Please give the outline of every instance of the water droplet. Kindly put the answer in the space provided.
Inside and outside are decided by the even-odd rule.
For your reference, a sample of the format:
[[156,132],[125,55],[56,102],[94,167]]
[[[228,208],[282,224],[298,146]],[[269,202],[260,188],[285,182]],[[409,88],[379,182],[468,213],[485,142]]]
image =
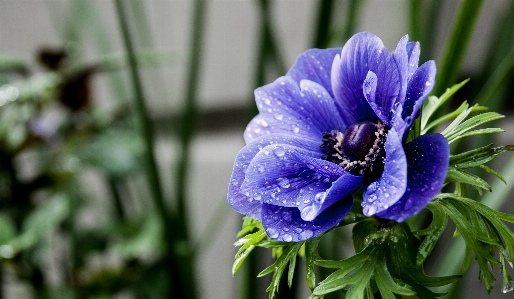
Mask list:
[[285,151],[281,148],[276,148],[274,151],[275,155],[279,157],[281,157],[285,155]]
[[300,234],[300,238],[305,240],[306,239],[307,239],[312,237],[314,233],[310,230],[306,230],[304,231]]
[[258,170],[259,172],[263,172],[264,170],[264,168],[261,164],[259,167],[258,165]]
[[261,200],[261,196],[260,195],[256,195],[252,198],[258,201],[260,201]]
[[390,196],[389,193],[385,193],[384,196],[387,198]]
[[511,278],[503,283],[502,289],[502,293],[507,293],[512,291],[513,289],[514,291],[514,282]]
[[283,240],[287,242],[291,242],[292,240],[292,235],[288,234],[284,234],[283,236]]
[[324,200],[326,196],[326,192],[320,192],[316,194],[314,200],[319,203],[324,201],[322,200]]
[[277,184],[282,187],[287,189],[288,188],[290,187],[290,181],[286,178],[280,178],[278,179],[277,180]]
[[280,121],[281,120],[283,119],[283,114],[277,113],[275,113],[274,116],[275,119]]
[[294,133],[299,133],[300,130],[298,126],[296,125],[292,125],[292,129]]
[[302,232],[304,230],[302,228],[298,227],[294,229],[294,232],[298,233],[298,234]]
[[270,238],[275,239],[277,238],[279,234],[278,233],[274,228],[268,228],[267,233]]

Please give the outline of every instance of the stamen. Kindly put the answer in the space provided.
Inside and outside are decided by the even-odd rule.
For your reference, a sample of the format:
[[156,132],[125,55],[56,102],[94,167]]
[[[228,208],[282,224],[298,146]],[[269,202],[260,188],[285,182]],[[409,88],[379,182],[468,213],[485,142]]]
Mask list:
[[[322,133],[322,141],[321,148],[326,148],[327,150],[323,157],[326,160],[339,165],[349,172],[356,175],[363,175],[369,172],[373,172],[382,168],[383,160],[385,157],[385,151],[383,150],[385,143],[388,129],[382,122],[378,121],[376,125],[377,129],[373,134],[375,137],[373,141],[364,141],[363,145],[372,143],[371,147],[362,158],[352,158],[344,154],[343,147],[347,146],[344,139],[345,135],[341,131],[334,130]],[[355,135],[351,137],[350,142],[354,142],[353,146],[359,146],[359,143],[355,144],[355,142],[361,140],[356,138],[365,138],[365,136],[359,136],[354,134],[362,134],[362,132],[354,131],[350,132]],[[363,126],[359,124],[356,126]]]

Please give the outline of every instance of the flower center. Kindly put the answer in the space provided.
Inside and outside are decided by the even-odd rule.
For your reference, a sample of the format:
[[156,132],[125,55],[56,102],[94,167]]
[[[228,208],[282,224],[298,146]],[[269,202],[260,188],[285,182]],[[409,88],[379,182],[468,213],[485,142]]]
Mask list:
[[327,153],[322,157],[326,160],[339,165],[352,174],[360,175],[377,170],[381,170],[383,166],[383,159],[385,156],[384,146],[386,138],[387,127],[381,122],[375,123],[373,122],[365,121],[351,125],[345,130],[344,134],[339,131],[323,132],[321,148],[327,148]]

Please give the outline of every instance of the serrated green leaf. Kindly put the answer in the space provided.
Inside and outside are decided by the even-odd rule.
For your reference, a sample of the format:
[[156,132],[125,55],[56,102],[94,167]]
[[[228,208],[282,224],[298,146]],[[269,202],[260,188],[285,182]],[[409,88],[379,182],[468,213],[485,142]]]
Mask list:
[[362,251],[355,255],[351,257],[341,261],[325,260],[319,260],[315,261],[315,264],[321,267],[328,268],[339,269],[343,271],[337,271],[331,274],[329,277],[343,276],[350,272],[348,269],[353,269],[357,267],[370,257],[374,249],[370,245]]
[[406,285],[401,285],[396,282],[390,274],[387,268],[385,260],[379,263],[375,269],[375,279],[383,299],[395,299],[394,293],[399,295],[410,296],[415,295],[415,293],[410,286]]
[[465,252],[465,256],[462,268],[462,273],[466,273],[471,265],[473,258],[473,252],[471,247],[466,247]]
[[448,138],[448,143],[452,143],[457,140],[462,138],[467,137],[485,134],[499,133],[504,132],[506,131],[500,128],[487,128],[485,129],[481,129],[470,131],[465,133],[459,134],[454,137],[450,138]]
[[446,182],[456,182],[465,183],[485,190],[492,191],[490,185],[484,180],[477,176],[459,169],[454,168],[450,166],[447,173]]
[[314,266],[316,261],[321,259],[318,253],[318,246],[322,236],[319,236],[312,239],[306,240],[306,280],[309,287],[312,292],[315,286],[315,270]]
[[480,168],[484,169],[487,172],[494,175],[495,176],[506,184],[507,184],[506,180],[498,173],[492,169],[485,165],[480,165]]
[[295,251],[293,255],[291,257],[289,261],[289,265],[288,280],[288,284],[289,288],[291,288],[294,274],[295,267],[296,265],[297,255],[298,251]]
[[462,114],[465,109],[467,109],[469,105],[468,106],[467,102],[463,102],[456,110],[452,112],[442,116],[428,124],[427,126],[423,128],[421,134],[425,134],[431,129],[434,127],[439,125],[445,122],[455,118]]
[[425,103],[423,107],[421,121],[421,128],[423,131],[426,127],[428,122],[430,118],[437,109],[442,105],[456,92],[464,85],[470,80],[468,78],[460,83],[454,85],[446,90],[440,97],[430,96]]
[[[283,254],[271,265],[259,273],[257,277],[261,277],[271,273],[273,273],[273,275],[271,283],[267,289],[270,298],[273,298],[278,289],[282,275],[287,265],[290,264],[288,276],[288,283],[293,279],[295,263],[297,254],[304,242],[300,242],[296,243],[290,243],[290,245],[284,249]],[[292,259],[294,259],[294,263],[291,268]]]
[[418,231],[413,234],[418,235],[426,235],[421,244],[419,248],[418,253],[416,259],[416,265],[421,266],[428,256],[431,253],[446,227],[448,222],[448,218],[443,209],[436,205],[430,204],[426,207],[432,212],[433,218],[431,224],[426,229]]
[[441,132],[441,134],[447,138],[450,135],[463,123],[470,113],[475,112],[479,110],[485,109],[477,104],[471,107],[470,108],[466,101],[464,102],[458,110],[462,107],[464,106],[464,110],[462,110],[460,114],[451,122],[446,129]]
[[454,206],[449,200],[438,200],[437,203],[441,205],[456,225],[463,237],[468,247],[472,248],[480,267],[482,277],[486,285],[488,291],[492,290],[494,283],[494,277],[489,269],[488,261],[495,260],[490,255],[485,246],[477,241],[474,235],[474,231],[470,227],[467,220]]
[[314,289],[313,294],[318,295],[322,295],[330,293],[344,288],[350,286],[349,290],[346,294],[346,298],[363,298],[365,289],[368,284],[371,277],[374,271],[373,263],[370,261],[373,259],[369,259],[358,269],[352,274],[348,276],[346,276],[334,278],[327,277],[327,279],[323,281]]
[[[480,114],[473,117],[457,125],[456,127],[449,130],[444,130],[441,134],[446,137],[449,141],[453,141],[459,138],[459,135],[461,135],[475,127],[488,122],[503,118],[505,116],[494,112],[488,112],[486,113]],[[460,118],[460,115],[456,120]]]
[[237,246],[241,246],[235,256],[235,260],[232,267],[232,275],[235,275],[238,270],[244,261],[255,248],[260,241],[266,237],[266,234],[262,228],[256,232],[251,234],[246,235],[245,237],[238,240],[234,245]]

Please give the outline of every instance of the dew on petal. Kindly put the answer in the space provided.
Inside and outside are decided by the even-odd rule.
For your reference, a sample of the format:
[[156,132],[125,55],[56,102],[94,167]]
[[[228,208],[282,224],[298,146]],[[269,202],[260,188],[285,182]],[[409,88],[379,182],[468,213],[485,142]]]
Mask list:
[[323,202],[323,200],[324,200],[326,196],[326,192],[320,192],[316,194],[314,200],[317,202]]
[[287,189],[288,188],[291,186],[290,183],[289,179],[285,178],[281,178],[277,179],[277,184],[282,187]]
[[295,133],[299,133],[300,130],[298,126],[296,125],[292,125],[292,131]]
[[300,238],[304,240],[312,237],[314,233],[310,230],[304,230],[304,231],[300,233]]
[[284,234],[283,239],[284,241],[288,242],[292,241],[292,235],[288,234]]
[[268,230],[266,231],[269,237],[274,239],[278,237],[279,233],[273,228],[268,228]]

